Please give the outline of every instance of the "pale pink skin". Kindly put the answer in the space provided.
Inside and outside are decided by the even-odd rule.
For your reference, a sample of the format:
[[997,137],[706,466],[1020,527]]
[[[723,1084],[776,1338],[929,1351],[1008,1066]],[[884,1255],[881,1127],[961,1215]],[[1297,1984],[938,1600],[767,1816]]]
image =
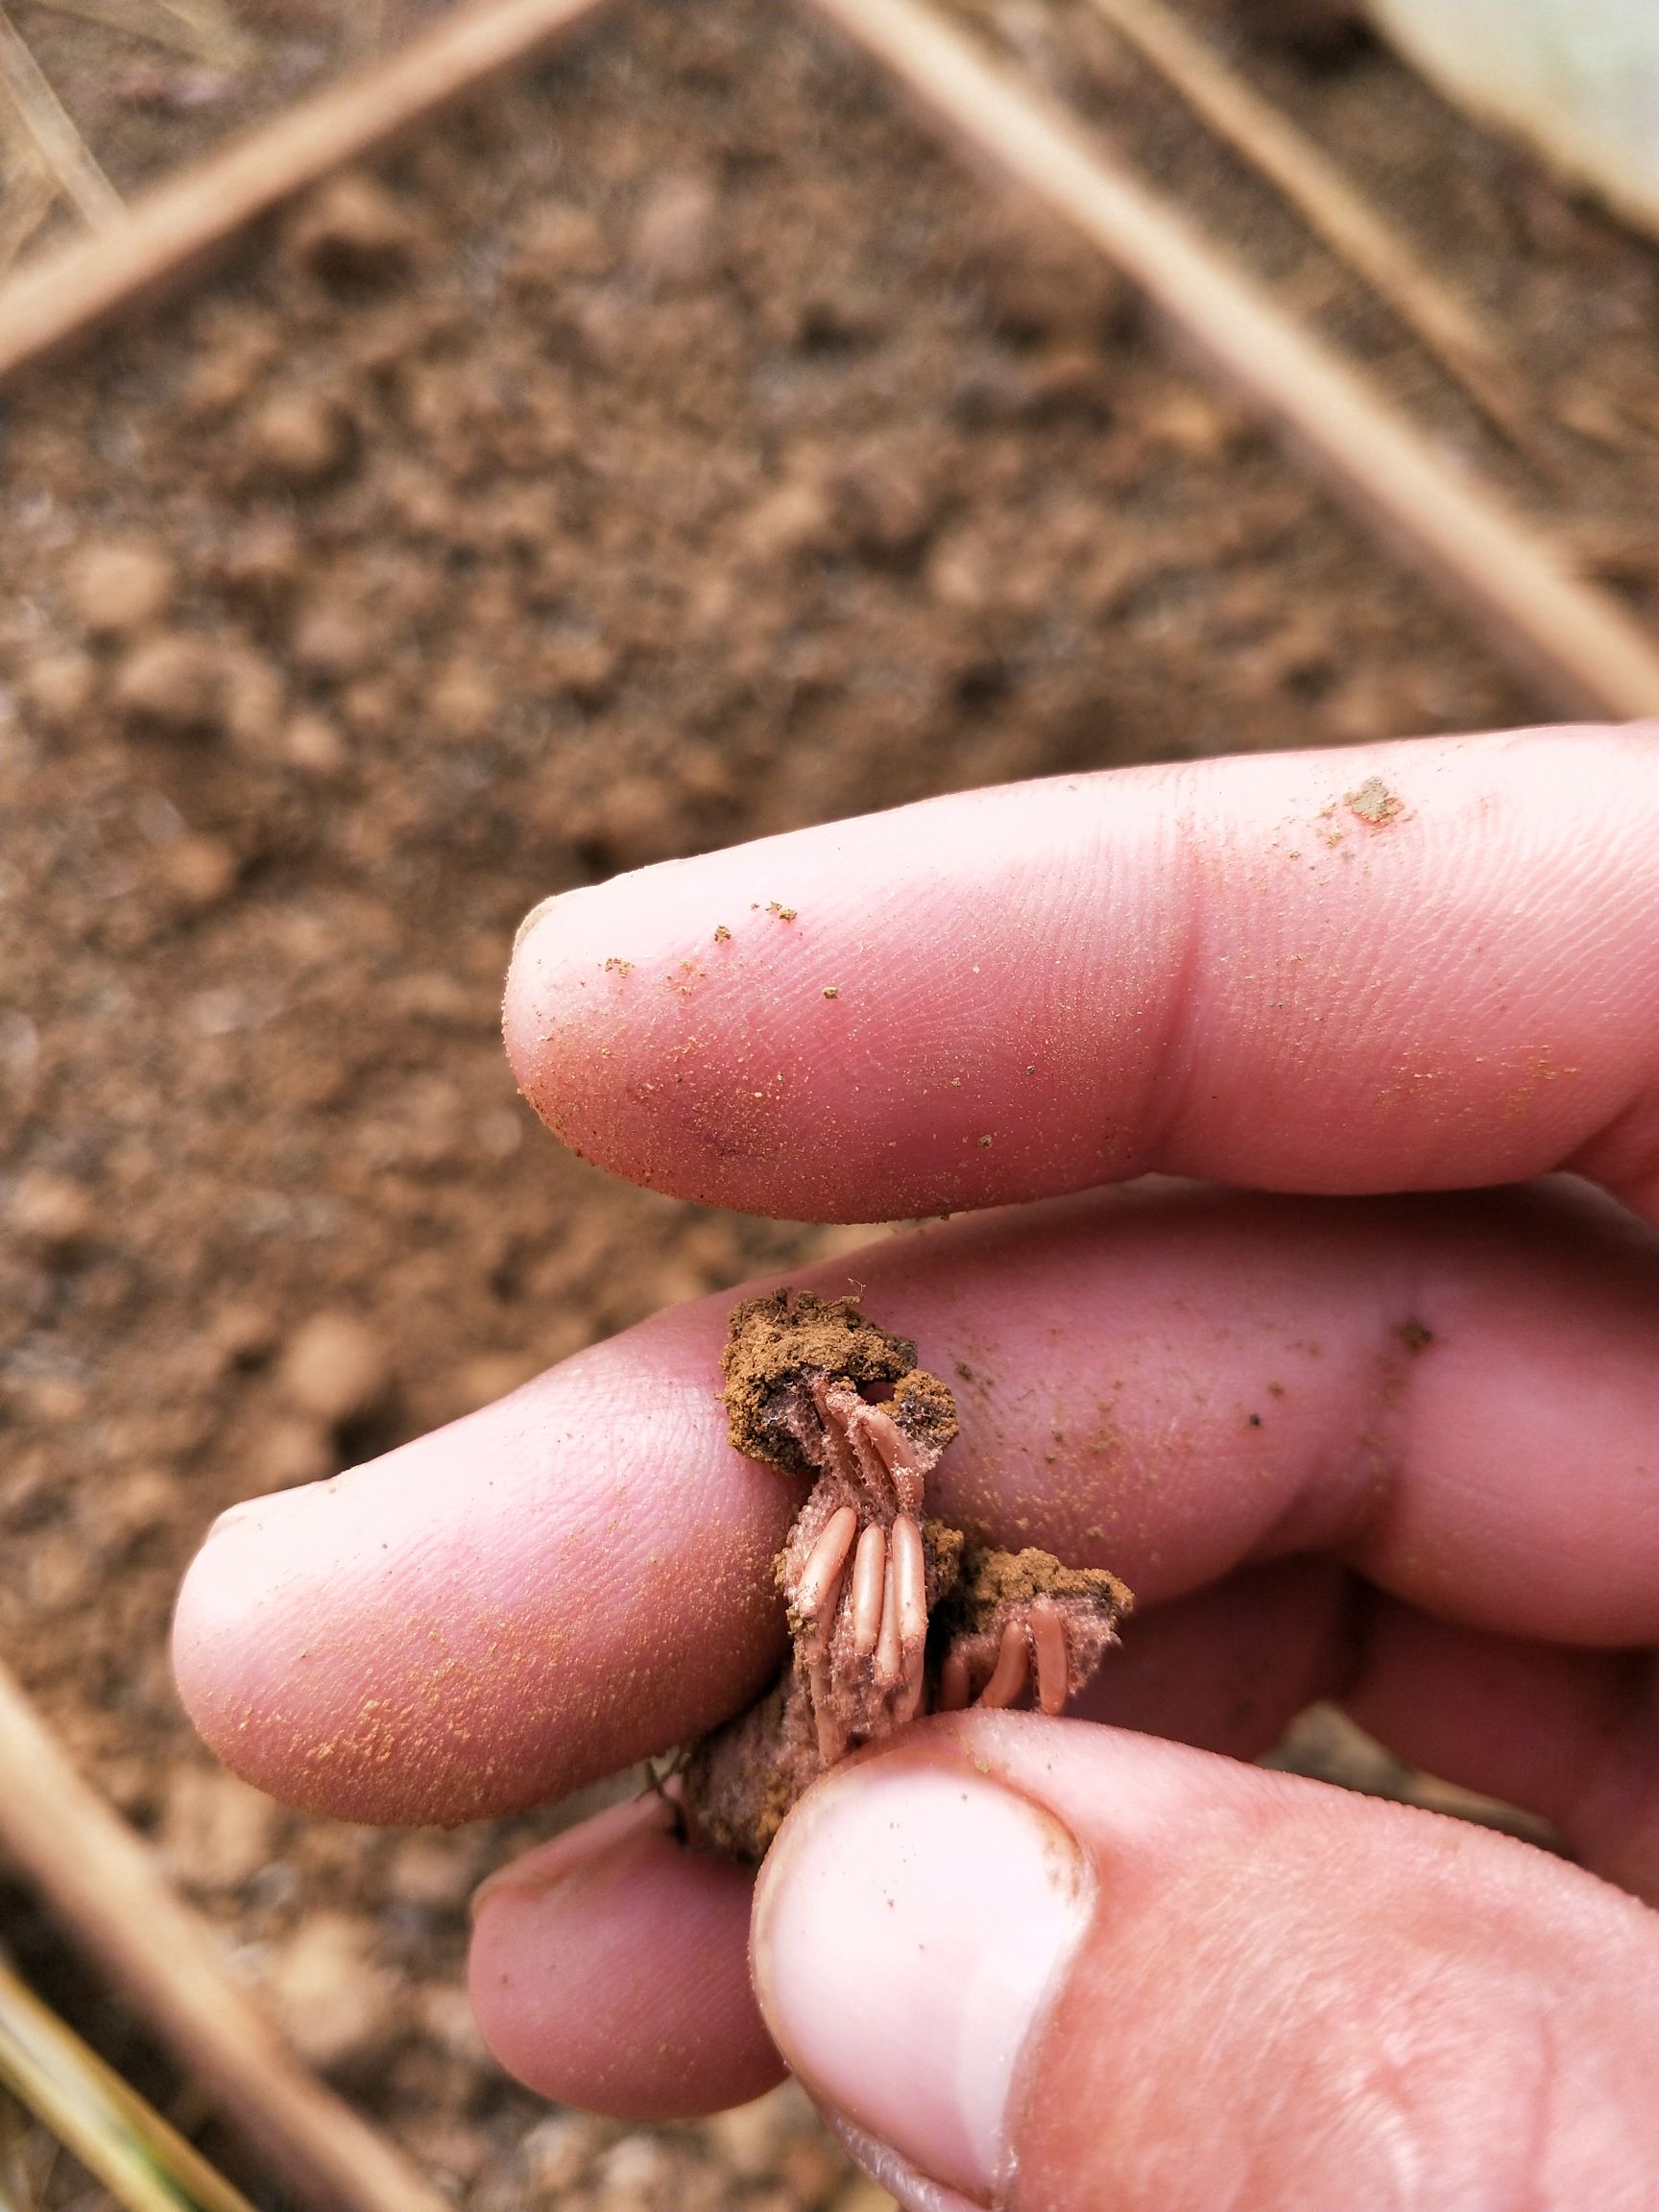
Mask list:
[[[1588,1866],[1644,1898],[1659,1891],[1654,1646],[1659,1639],[1659,747],[1651,729],[1526,733],[1147,770],[980,793],[639,873],[543,910],[519,944],[507,993],[507,1037],[520,1081],[554,1129],[613,1170],[699,1199],[800,1217],[867,1219],[1004,1204],[790,1278],[831,1296],[850,1286],[956,1390],[964,1430],[929,1482],[929,1510],[1122,1575],[1140,1605],[1084,1709],[1179,1741],[1158,1753],[1191,1819],[1232,1808],[1195,1894],[1181,1822],[1135,1849],[1135,1909],[1187,1913],[1214,1976],[1281,1974],[1288,2039],[1309,1957],[1346,1959],[1353,2018],[1410,2045],[1385,1964],[1413,1860],[1397,1813],[1238,1767],[1314,1695],[1331,1694],[1407,1759],[1554,1817]],[[178,1677],[203,1734],[240,1771],[276,1793],[358,1820],[457,1819],[535,1801],[714,1724],[777,1671],[783,1640],[768,1567],[799,1499],[785,1479],[732,1451],[712,1388],[730,1293],[661,1315],[467,1420],[339,1480],[236,1509],[192,1569],[178,1611]],[[627,1835],[574,1836],[489,1896],[479,1915],[472,1985],[485,2032],[516,2072],[551,2093],[641,2115],[708,2107],[756,2091],[778,2068],[746,1983],[747,1887],[682,1855],[646,1809]],[[1456,1947],[1459,1897],[1504,1899],[1481,1924],[1499,1980],[1570,1952],[1589,1994],[1555,2022],[1574,2066],[1659,2040],[1654,1919],[1557,1862],[1448,1824],[1435,1827],[1437,1904],[1422,1940]],[[1045,2110],[1079,2112],[1133,2044],[1139,2088],[1117,2132],[1031,2125],[1019,2203],[1112,2203],[1128,2130],[1189,2145],[1189,2202],[1223,2201],[1218,2145],[1184,2117],[1193,2037],[1214,2032],[1148,1972],[1125,2020],[1062,2013],[1044,2046]],[[1144,1756],[1113,1732],[1022,1717],[925,1721],[888,1757],[943,1758],[977,1729],[1004,1764],[1045,1728],[1041,1784],[1102,1868],[1115,1851],[1113,1767]],[[1240,2048],[1237,2130],[1261,2114],[1253,2208],[1345,2201],[1353,2176],[1277,2156],[1280,2104],[1253,2044]],[[1497,2147],[1557,2121],[1499,2069],[1471,2088],[1468,2128]],[[1297,1937],[1263,1956],[1252,1918],[1261,1824],[1293,1869]],[[1402,805],[1375,829],[1344,804],[1373,775]],[[1168,1182],[1063,1195],[1148,1172],[1248,1185],[1237,1190]],[[1104,1908],[1079,1967],[1124,1935]]]

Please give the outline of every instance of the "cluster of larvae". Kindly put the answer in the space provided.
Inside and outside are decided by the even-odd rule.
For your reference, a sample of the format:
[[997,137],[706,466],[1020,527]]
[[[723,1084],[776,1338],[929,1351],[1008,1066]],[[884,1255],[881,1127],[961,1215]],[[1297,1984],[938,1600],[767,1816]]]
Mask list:
[[791,1805],[818,1774],[855,1746],[878,1741],[924,1712],[1012,1706],[1029,1692],[1040,1710],[1054,1715],[1093,1675],[1131,1603],[1130,1592],[1107,1571],[1067,1568],[1046,1551],[986,1550],[924,1511],[926,1481],[959,1427],[948,1385],[915,1367],[915,1346],[864,1317],[856,1303],[781,1291],[737,1307],[723,1359],[730,1434],[737,1449],[812,1482],[776,1568],[793,1646],[792,1663],[757,1705],[695,1746],[684,1775],[687,1808],[702,1834],[737,1857],[757,1863]]

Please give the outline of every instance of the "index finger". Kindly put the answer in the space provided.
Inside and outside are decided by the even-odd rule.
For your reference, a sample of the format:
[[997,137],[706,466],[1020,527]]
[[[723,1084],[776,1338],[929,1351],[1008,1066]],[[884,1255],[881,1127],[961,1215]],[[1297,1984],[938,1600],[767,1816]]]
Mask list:
[[1277,1190],[1329,1194],[1443,1189],[1516,1180],[1570,1166],[1652,1216],[1659,1199],[1659,726],[1524,733],[1110,772],[959,795],[638,872],[548,902],[522,931],[507,988],[505,1033],[521,1088],[557,1135],[608,1168],[677,1195],[759,1213],[825,1220],[897,1218],[1067,1191],[1156,1169]]

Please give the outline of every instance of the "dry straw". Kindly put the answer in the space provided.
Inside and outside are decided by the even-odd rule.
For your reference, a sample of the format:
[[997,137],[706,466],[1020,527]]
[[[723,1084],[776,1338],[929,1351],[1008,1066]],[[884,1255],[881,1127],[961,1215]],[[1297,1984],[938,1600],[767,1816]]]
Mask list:
[[1172,87],[1212,129],[1294,206],[1311,230],[1395,312],[1503,434],[1530,454],[1538,440],[1523,389],[1503,358],[1499,340],[1468,302],[1455,296],[1407,246],[1386,217],[1301,126],[1248,83],[1163,0],[1087,0],[1090,6]]
[[152,1851],[79,1774],[12,1676],[0,1666],[0,1850],[32,1884],[197,2080],[302,2198],[337,2212],[448,2212],[447,2204],[398,2152],[304,2068],[269,2022],[225,1976],[211,1935],[171,1887]]
[[43,163],[88,227],[105,231],[121,222],[123,204],[36,61],[30,47],[0,7],[0,95],[36,149]]
[[[252,2212],[247,2200],[193,2147],[64,2025],[0,1959],[0,2099],[7,2091],[131,2212]],[[27,2212],[26,2181],[18,2156],[0,2161],[0,2212]]]
[[536,57],[594,12],[603,0],[473,0],[373,66],[365,67],[300,102],[275,120],[132,199],[119,224],[102,235],[77,238],[13,276],[0,293],[0,379],[84,338],[105,323],[176,286],[244,228],[340,167],[381,150],[405,132]]
[[1552,545],[1472,471],[1456,469],[1362,372],[1287,316],[1256,279],[1061,106],[999,64],[926,0],[813,0],[813,5],[889,68],[975,156],[1032,193],[1129,276],[1199,360],[1270,423],[1336,493],[1415,566],[1465,605],[1510,665],[1569,712],[1627,718],[1659,715],[1659,645],[1614,598],[1572,575]]

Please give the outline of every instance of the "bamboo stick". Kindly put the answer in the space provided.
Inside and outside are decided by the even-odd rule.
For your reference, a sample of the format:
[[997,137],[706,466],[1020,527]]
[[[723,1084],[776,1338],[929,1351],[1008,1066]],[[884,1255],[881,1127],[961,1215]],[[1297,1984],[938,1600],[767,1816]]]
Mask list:
[[123,202],[102,171],[35,60],[31,49],[0,6],[0,91],[8,98],[59,185],[88,225],[102,231],[119,223],[123,214]]
[[12,278],[0,292],[0,379],[85,337],[111,316],[165,290],[244,228],[334,170],[381,149],[410,127],[477,90],[508,69],[526,62],[597,10],[602,0],[473,0],[389,57],[301,102],[273,122],[130,202],[120,226],[106,236],[73,243]]
[[1237,153],[1281,192],[1326,246],[1383,300],[1502,432],[1525,451],[1538,443],[1524,393],[1481,319],[1423,263],[1338,165],[1288,116],[1251,85],[1163,0],[1086,0],[1090,5]]
[[1221,378],[1260,411],[1387,541],[1463,600],[1509,663],[1566,711],[1625,718],[1659,714],[1659,644],[1610,595],[1571,576],[1551,547],[1486,485],[1455,470],[1363,375],[1293,322],[1158,192],[1092,139],[1072,116],[991,60],[925,0],[813,0],[813,4],[892,71],[977,155],[1048,204],[1123,271]]
[[0,1847],[55,1909],[159,2034],[301,2197],[333,2212],[451,2212],[447,2204],[394,2148],[303,2068],[270,2024],[225,1976],[207,1930],[173,1890],[151,1851],[77,1772],[8,1671],[0,1666]]

